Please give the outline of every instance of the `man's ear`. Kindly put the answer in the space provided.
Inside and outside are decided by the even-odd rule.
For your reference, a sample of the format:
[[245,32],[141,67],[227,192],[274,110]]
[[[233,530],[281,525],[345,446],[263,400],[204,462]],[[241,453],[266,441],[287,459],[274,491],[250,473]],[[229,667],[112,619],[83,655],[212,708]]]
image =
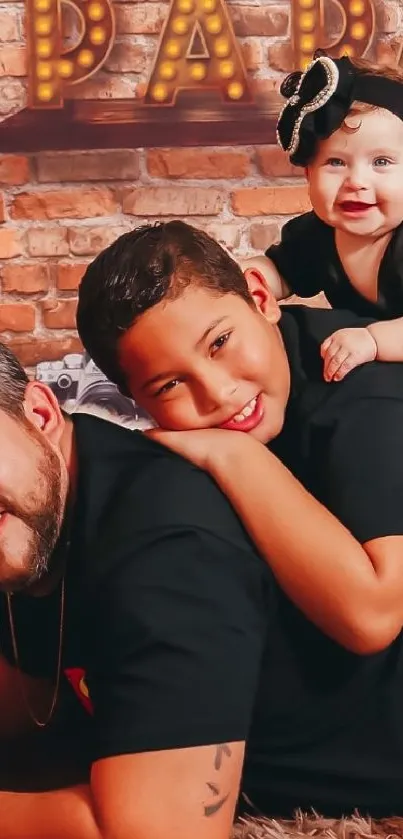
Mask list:
[[24,410],[27,420],[40,430],[48,439],[53,445],[58,445],[64,429],[65,421],[57,399],[52,390],[46,385],[37,381],[32,381],[27,385],[24,402]]
[[256,268],[247,268],[244,275],[251,295],[259,312],[261,312],[270,323],[277,323],[281,316],[281,311],[275,298],[262,272]]

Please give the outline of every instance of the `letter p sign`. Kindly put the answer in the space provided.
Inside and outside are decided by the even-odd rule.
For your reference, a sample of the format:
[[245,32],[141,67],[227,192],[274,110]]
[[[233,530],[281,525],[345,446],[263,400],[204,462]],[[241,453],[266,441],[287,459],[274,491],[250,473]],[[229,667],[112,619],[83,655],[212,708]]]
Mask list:
[[[29,55],[29,107],[34,108],[44,108],[51,109],[63,107],[63,94],[66,85],[75,85],[92,75],[102,66],[109,54],[114,40],[115,24],[111,0],[27,0],[27,20]],[[78,17],[80,30],[78,41],[73,47],[64,49],[62,45],[63,39],[61,16],[61,6],[63,2],[72,7]]]
[[[304,70],[312,59],[316,49],[320,48],[325,49],[332,57],[340,57],[346,55],[353,57],[361,57],[370,45],[373,37],[375,26],[375,12],[372,0],[293,0],[292,9],[292,33],[295,68]],[[335,41],[328,37],[326,29],[325,7],[327,13],[338,10],[342,21],[342,30]]]

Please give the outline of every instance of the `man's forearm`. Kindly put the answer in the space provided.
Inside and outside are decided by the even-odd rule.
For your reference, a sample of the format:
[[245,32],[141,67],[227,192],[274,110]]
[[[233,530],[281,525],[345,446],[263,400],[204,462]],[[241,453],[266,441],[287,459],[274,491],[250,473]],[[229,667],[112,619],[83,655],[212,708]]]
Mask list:
[[40,793],[22,793],[0,792],[0,833],[1,839],[101,839],[101,833],[96,822],[90,788],[87,784],[56,791]]

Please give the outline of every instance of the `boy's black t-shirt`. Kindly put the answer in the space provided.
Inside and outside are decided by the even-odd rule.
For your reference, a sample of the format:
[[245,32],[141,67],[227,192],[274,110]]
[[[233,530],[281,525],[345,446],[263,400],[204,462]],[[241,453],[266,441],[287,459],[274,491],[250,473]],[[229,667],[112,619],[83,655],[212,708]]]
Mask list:
[[378,277],[378,299],[376,303],[367,300],[352,285],[343,267],[336,248],[334,228],[327,225],[313,211],[291,219],[282,227],[280,242],[269,247],[266,254],[274,263],[290,289],[296,294],[303,297],[311,297],[323,290],[332,307],[347,309],[362,316],[383,319],[403,316],[403,222],[395,229],[381,262]]
[[[384,652],[363,658],[347,652],[312,626],[279,590],[268,567],[257,554],[228,502],[208,476],[140,434],[81,414],[73,419],[78,440],[79,485],[66,580],[66,617],[62,672],[87,714],[86,723],[92,760],[118,754],[247,740],[243,793],[256,809],[275,815],[287,815],[299,806],[335,815],[357,809],[377,815],[403,814],[403,656],[402,635]],[[356,324],[358,318],[348,313],[288,306],[281,325],[292,368],[292,393],[284,432],[272,447],[362,542],[388,534],[403,534],[403,460],[398,456],[403,444],[403,365],[374,363],[355,370],[340,385],[323,383],[318,346],[334,329]],[[40,599],[15,594],[13,604],[20,659],[28,673],[53,676],[56,668],[59,619],[59,594]],[[0,625],[2,649],[11,654],[5,602],[1,597]]]

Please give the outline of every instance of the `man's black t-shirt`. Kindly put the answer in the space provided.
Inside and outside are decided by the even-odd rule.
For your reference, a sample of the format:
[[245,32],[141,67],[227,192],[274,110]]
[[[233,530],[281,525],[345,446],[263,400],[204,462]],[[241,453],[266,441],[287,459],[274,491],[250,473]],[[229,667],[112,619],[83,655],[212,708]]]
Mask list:
[[324,291],[331,305],[336,308],[348,309],[362,316],[383,319],[403,316],[403,224],[399,225],[394,231],[381,262],[378,274],[378,300],[374,303],[368,300],[357,291],[351,283],[344,269],[336,248],[334,229],[325,223],[312,211],[289,220],[282,228],[280,242],[269,247],[266,254],[275,264],[280,274],[293,292],[303,297],[310,297]]
[[[257,554],[228,502],[208,476],[143,436],[98,419],[77,414],[74,420],[78,448],[79,482],[66,582],[66,624],[62,670],[86,712],[92,758],[245,739],[247,743],[242,792],[252,806],[271,815],[287,815],[300,806],[335,815],[357,809],[377,815],[403,814],[403,652],[401,635],[387,651],[363,658],[347,652],[311,625],[280,591],[268,567]],[[292,367],[292,391],[285,430],[272,448],[342,520],[362,542],[384,535],[403,533],[403,462],[399,455],[403,440],[403,365],[374,363],[355,370],[340,385],[323,383],[318,346],[334,329],[356,324],[356,316],[342,312],[289,307],[282,317],[282,331]],[[13,600],[20,658],[28,673],[54,676],[57,658],[58,593],[39,600],[16,594]],[[1,646],[11,655],[6,610],[1,601]]]

